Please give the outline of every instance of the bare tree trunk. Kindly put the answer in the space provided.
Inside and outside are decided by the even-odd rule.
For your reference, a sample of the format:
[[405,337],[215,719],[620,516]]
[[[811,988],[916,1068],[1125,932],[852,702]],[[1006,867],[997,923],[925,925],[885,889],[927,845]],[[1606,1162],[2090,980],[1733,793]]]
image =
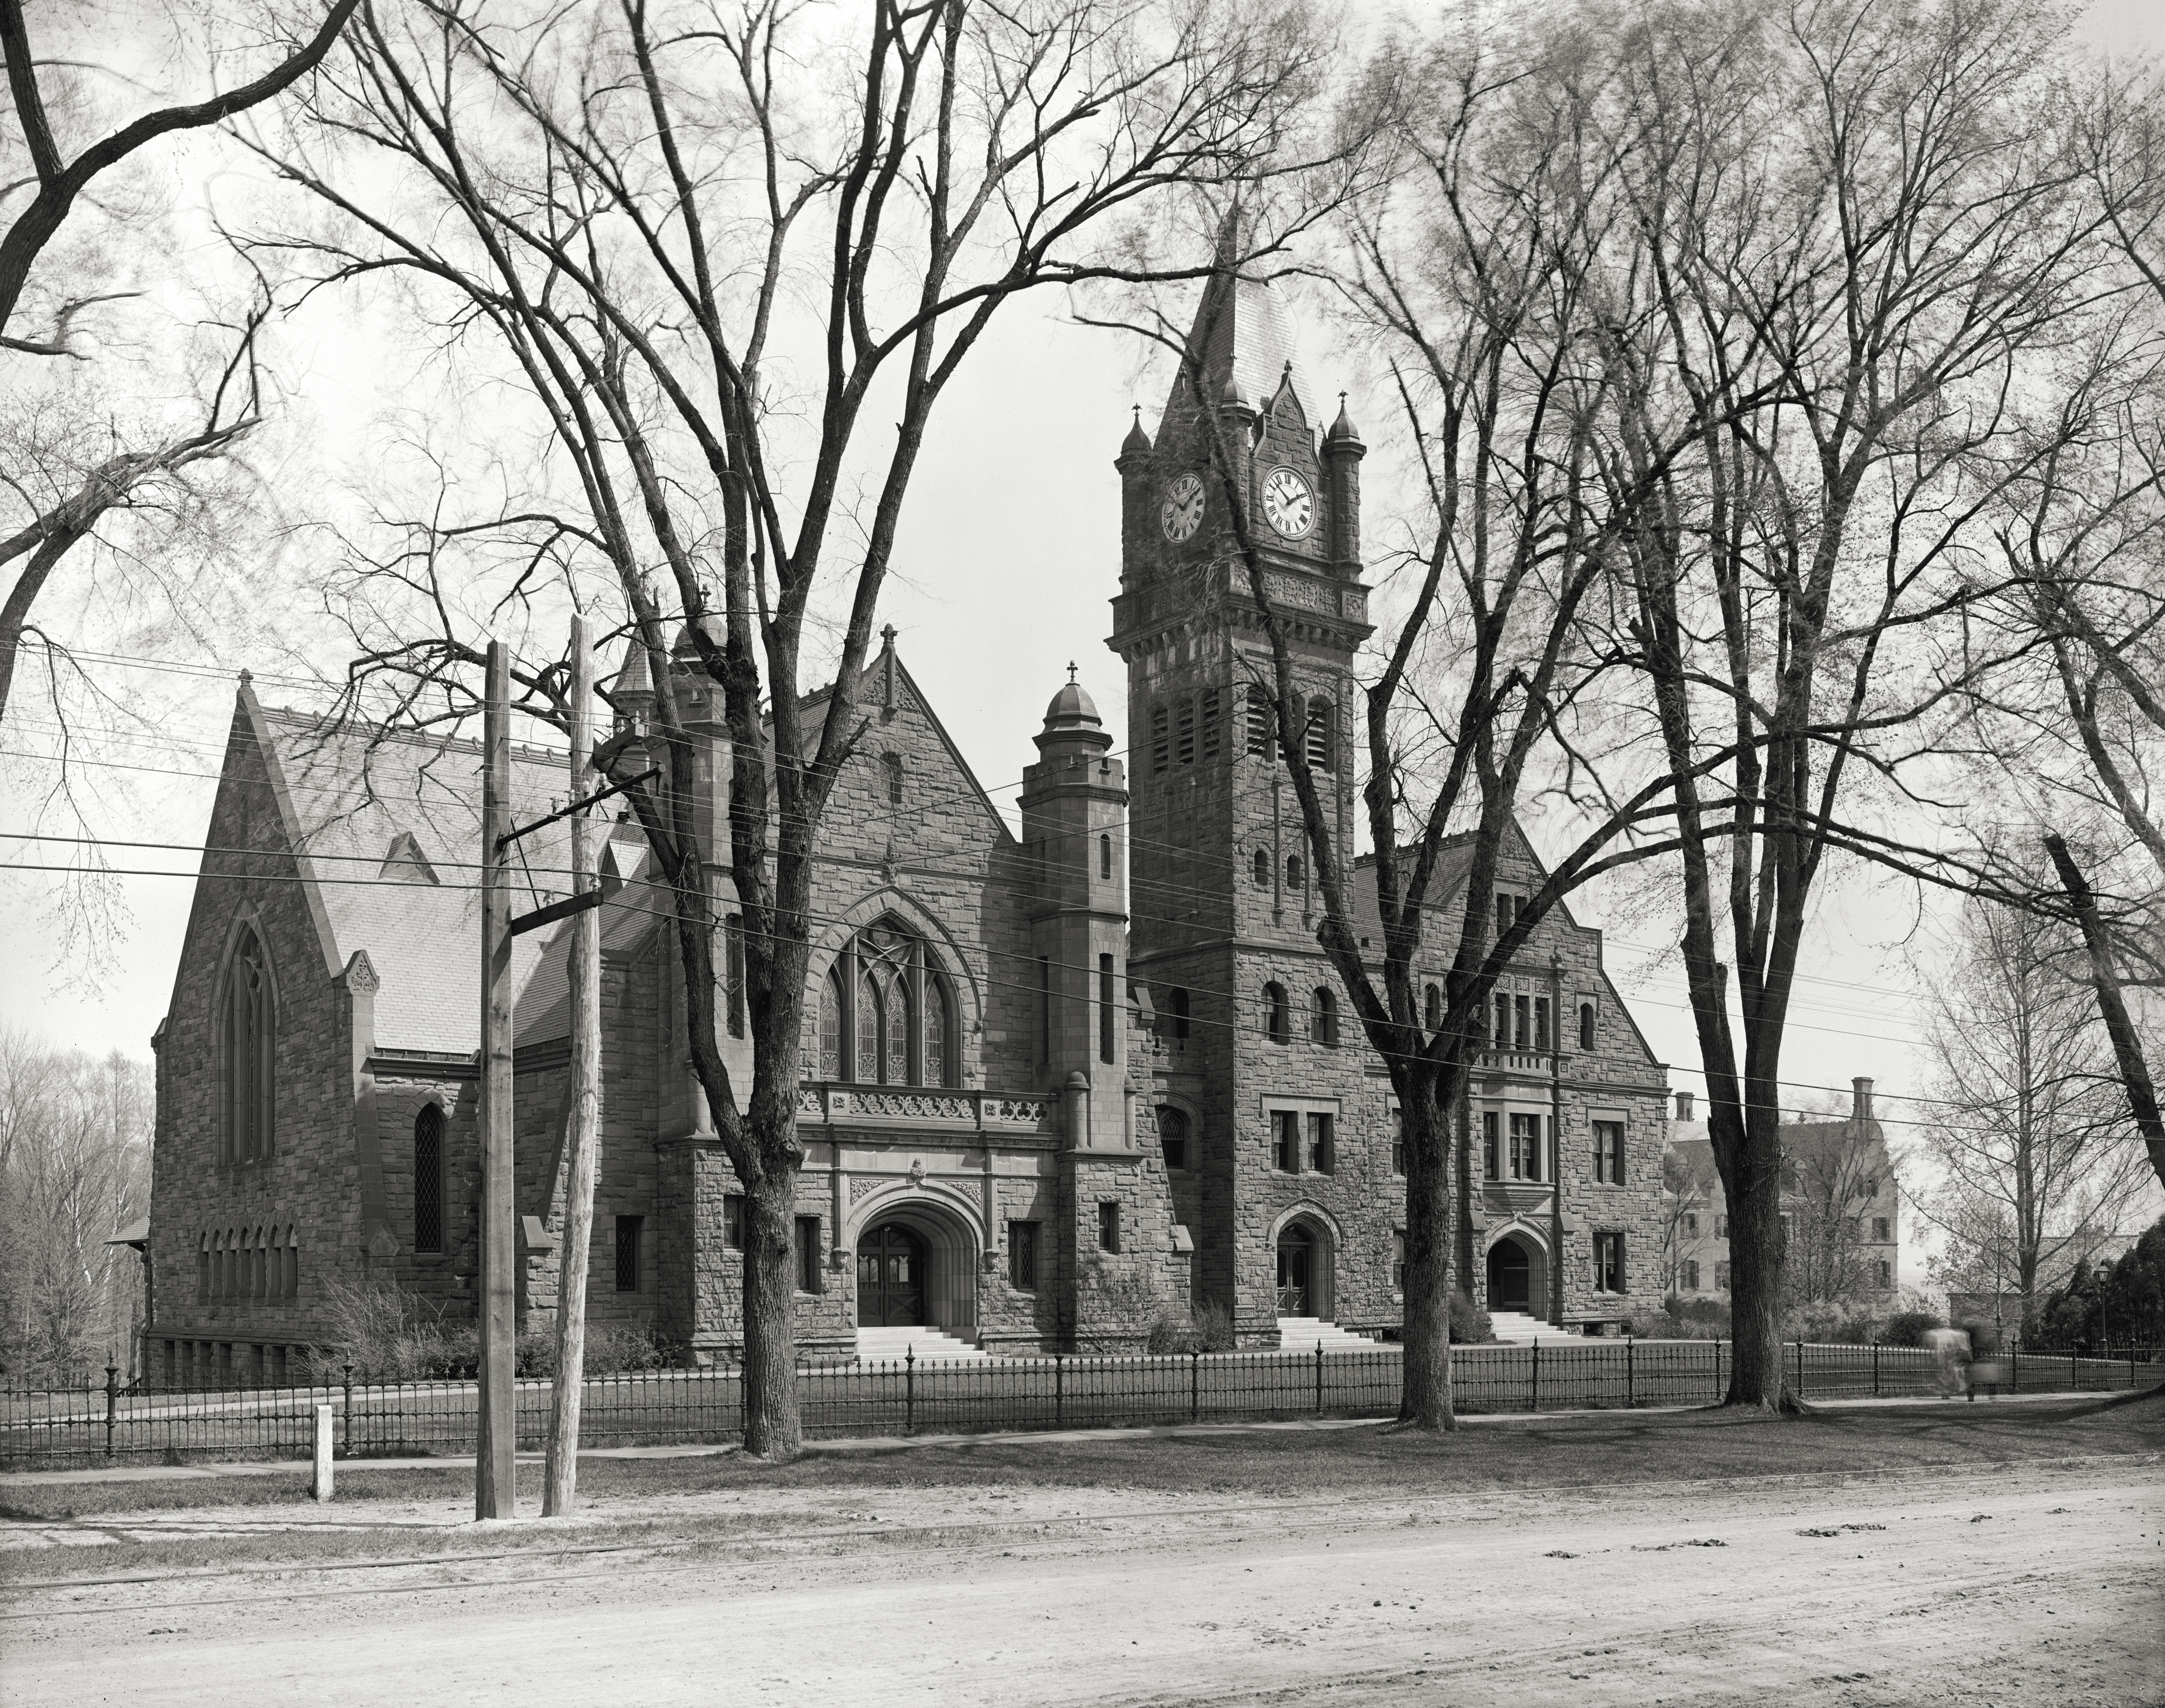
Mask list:
[[745,1448],[754,1458],[787,1462],[801,1450],[802,1433],[796,1377],[794,1307],[795,1171],[773,1170],[746,1183],[746,1220],[744,1268],[745,1309],[744,1384]]
[[1406,1230],[1403,1379],[1399,1421],[1425,1431],[1455,1431],[1457,1426],[1451,1379],[1450,1336],[1452,1241],[1455,1238],[1448,1120],[1434,1090],[1438,1078],[1415,1068],[1405,1075],[1410,1083],[1399,1089],[1405,1152]]
[[2165,1125],[2140,1039],[2129,1015],[2113,963],[2111,946],[2089,883],[2062,838],[2054,834],[2044,839],[2078,921],[2089,951],[2098,1004],[2119,1066],[2132,1114],[2160,1181],[2165,1183]]
[[[571,1051],[565,1213],[560,1247],[556,1365],[543,1510],[545,1517],[569,1514],[575,1501],[583,1373],[584,1326],[598,1147],[600,1094],[599,909],[591,907],[573,917],[569,967]],[[593,743],[593,666],[585,619],[574,615],[572,625],[571,787],[574,799],[587,789]],[[597,883],[594,822],[582,811],[570,820],[573,894],[584,894]]]

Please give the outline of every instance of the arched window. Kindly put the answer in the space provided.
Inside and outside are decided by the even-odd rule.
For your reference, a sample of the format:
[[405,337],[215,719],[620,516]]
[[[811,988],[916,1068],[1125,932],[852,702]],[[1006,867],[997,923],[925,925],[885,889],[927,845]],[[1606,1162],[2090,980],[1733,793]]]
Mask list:
[[1303,886],[1304,865],[1300,857],[1297,855],[1287,857],[1286,866],[1286,886],[1288,890],[1299,890]]
[[1159,1109],[1157,1115],[1163,1163],[1169,1172],[1184,1170],[1188,1167],[1188,1125],[1186,1114],[1176,1109],[1167,1107]]
[[903,798],[903,762],[900,754],[890,751],[883,756],[886,789],[889,804],[898,806],[902,804]]
[[1313,992],[1310,1004],[1309,1028],[1311,1042],[1333,1047],[1338,1043],[1337,1007],[1334,993],[1326,988],[1319,987]]
[[948,999],[943,983],[935,975],[926,978],[923,1009],[923,1083],[937,1088],[947,1084],[947,1041],[949,1031]]
[[239,1237],[237,1231],[229,1230],[224,1236],[219,1294],[221,1298],[230,1299],[239,1295],[238,1268],[239,1255]]
[[228,967],[223,1005],[224,1106],[220,1160],[228,1163],[260,1160],[271,1155],[274,1112],[275,1017],[267,962],[261,943],[252,927],[243,926]]
[[1167,990],[1167,1012],[1170,1018],[1172,1037],[1176,1040],[1185,1040],[1190,1036],[1190,996],[1188,989],[1182,987],[1172,987]]
[[207,1303],[211,1296],[211,1236],[206,1233],[200,1236],[197,1257],[197,1299],[198,1303]]
[[290,1224],[287,1230],[284,1253],[284,1297],[289,1299],[298,1299],[298,1291],[299,1252],[297,1229]]
[[1259,685],[1249,684],[1242,691],[1242,704],[1245,709],[1246,751],[1251,755],[1267,755],[1270,746],[1272,714],[1270,702]]
[[249,1239],[247,1278],[247,1297],[257,1300],[266,1299],[268,1293],[268,1251],[265,1231],[259,1227]]
[[819,1010],[819,1078],[831,1082],[843,1078],[841,1039],[841,1001],[840,984],[835,974],[830,970],[823,983]]
[[418,1253],[439,1253],[443,1250],[444,1168],[444,1124],[441,1109],[432,1103],[422,1110],[415,1120],[413,1156],[413,1249]]
[[1424,1024],[1430,1032],[1440,1029],[1443,1022],[1444,1010],[1441,990],[1436,983],[1430,983],[1425,987],[1424,997]]
[[1267,850],[1258,849],[1254,853],[1252,863],[1254,884],[1259,889],[1267,889],[1271,887],[1272,872],[1271,858]]
[[1099,852],[1099,875],[1102,879],[1109,879],[1113,877],[1114,857],[1112,839],[1108,834],[1100,836]]
[[1309,765],[1314,769],[1329,772],[1335,769],[1335,720],[1334,703],[1326,697],[1319,696],[1309,700],[1305,730],[1305,753]]
[[1283,1045],[1290,1042],[1290,1020],[1287,994],[1283,986],[1273,981],[1266,983],[1264,989],[1264,1004],[1267,1036],[1272,1042]]
[[1591,1051],[1594,1048],[1595,1031],[1595,1010],[1593,1003],[1582,1003],[1579,1007],[1578,1046],[1581,1051]]
[[[891,921],[865,930],[844,946],[825,982],[821,1004],[821,1074],[824,1078],[867,1084],[951,1086],[960,1082],[957,1052],[961,1036],[953,988],[923,941]],[[850,1046],[846,1060],[841,1048],[845,1039]]]

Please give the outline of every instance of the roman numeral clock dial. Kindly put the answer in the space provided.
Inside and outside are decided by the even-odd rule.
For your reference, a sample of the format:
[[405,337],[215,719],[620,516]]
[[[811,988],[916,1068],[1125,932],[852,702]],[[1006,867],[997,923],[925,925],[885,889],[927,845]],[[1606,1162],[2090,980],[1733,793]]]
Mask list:
[[1198,476],[1189,474],[1180,477],[1169,486],[1162,509],[1162,529],[1168,540],[1176,543],[1185,541],[1195,533],[1202,518],[1204,499],[1203,485]]
[[1265,479],[1262,490],[1262,507],[1265,518],[1277,532],[1287,539],[1300,539],[1309,532],[1314,519],[1314,499],[1306,479],[1291,468],[1282,467],[1272,469]]

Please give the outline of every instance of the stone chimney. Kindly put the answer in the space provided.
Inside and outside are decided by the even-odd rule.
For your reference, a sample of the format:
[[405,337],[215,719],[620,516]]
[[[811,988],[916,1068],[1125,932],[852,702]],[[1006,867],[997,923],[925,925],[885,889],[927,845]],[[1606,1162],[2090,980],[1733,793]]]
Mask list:
[[1680,1091],[1675,1092],[1675,1120],[1687,1123],[1694,1120],[1694,1094],[1690,1091]]
[[1857,1077],[1852,1079],[1853,1099],[1852,1120],[1860,1126],[1873,1119],[1873,1080],[1867,1077]]

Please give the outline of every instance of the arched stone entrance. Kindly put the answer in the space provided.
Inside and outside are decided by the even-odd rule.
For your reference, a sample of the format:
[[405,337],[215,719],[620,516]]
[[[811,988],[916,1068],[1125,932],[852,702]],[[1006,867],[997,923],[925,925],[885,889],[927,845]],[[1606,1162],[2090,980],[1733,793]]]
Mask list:
[[1517,1235],[1506,1233],[1495,1239],[1486,1255],[1487,1304],[1491,1311],[1508,1311],[1538,1316],[1546,1315],[1545,1255]]
[[977,1295],[980,1242],[975,1228],[961,1214],[921,1191],[886,1194],[865,1208],[855,1239],[856,1323],[860,1328],[921,1325],[955,1331],[975,1329],[978,1321]]
[[1275,1252],[1277,1313],[1281,1317],[1316,1318],[1328,1321],[1335,1317],[1334,1247],[1329,1230],[1309,1217],[1299,1216],[1287,1222],[1277,1232]]

